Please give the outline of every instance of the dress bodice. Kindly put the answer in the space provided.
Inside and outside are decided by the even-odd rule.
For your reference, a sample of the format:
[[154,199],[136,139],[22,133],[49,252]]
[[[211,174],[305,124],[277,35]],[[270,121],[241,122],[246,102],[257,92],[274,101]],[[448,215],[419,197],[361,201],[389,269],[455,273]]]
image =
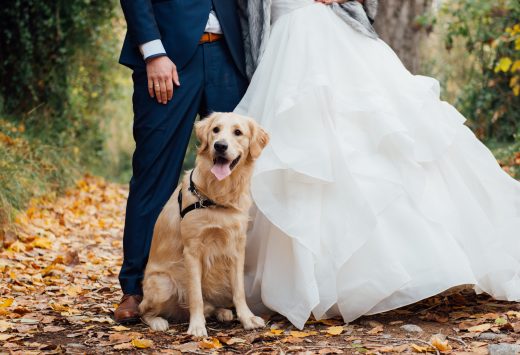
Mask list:
[[313,4],[316,0],[272,0],[271,13],[272,23],[276,22],[280,17],[296,9]]

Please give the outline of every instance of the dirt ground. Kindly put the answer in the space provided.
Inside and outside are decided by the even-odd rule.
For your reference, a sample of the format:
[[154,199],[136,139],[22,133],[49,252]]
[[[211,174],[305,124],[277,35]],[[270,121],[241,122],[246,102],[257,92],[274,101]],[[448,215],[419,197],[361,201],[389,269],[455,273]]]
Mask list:
[[185,335],[187,324],[172,324],[168,332],[152,332],[142,324],[120,326],[111,318],[121,295],[117,278],[121,260],[123,217],[127,191],[125,187],[87,176],[62,197],[33,200],[26,213],[18,216],[15,227],[0,233],[4,247],[0,254],[0,353],[27,354],[69,354],[154,353],[177,354],[185,353],[268,354],[372,354],[395,353],[512,354],[520,350],[520,303],[497,302],[485,295],[476,296],[470,289],[434,297],[404,308],[360,319],[347,325],[336,319],[308,322],[304,330],[299,331],[281,316],[267,317],[267,328],[257,331],[244,331],[236,320],[225,325],[209,319],[208,324],[209,338],[197,339]]

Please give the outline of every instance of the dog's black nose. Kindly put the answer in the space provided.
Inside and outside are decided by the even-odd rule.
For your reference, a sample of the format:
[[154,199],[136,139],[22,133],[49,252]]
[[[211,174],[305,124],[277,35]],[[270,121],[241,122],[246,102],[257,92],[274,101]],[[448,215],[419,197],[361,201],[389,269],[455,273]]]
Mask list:
[[228,144],[226,142],[222,141],[218,141],[214,143],[214,147],[216,151],[220,153],[224,153],[228,148]]

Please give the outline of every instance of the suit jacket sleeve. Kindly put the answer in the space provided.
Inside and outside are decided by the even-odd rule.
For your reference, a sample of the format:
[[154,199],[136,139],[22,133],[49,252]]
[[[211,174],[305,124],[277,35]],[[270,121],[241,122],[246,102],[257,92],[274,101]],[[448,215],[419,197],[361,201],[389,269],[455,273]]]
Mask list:
[[127,24],[129,34],[132,41],[136,45],[140,45],[154,40],[161,39],[161,37],[157,23],[154,14],[151,0],[121,0],[121,4]]

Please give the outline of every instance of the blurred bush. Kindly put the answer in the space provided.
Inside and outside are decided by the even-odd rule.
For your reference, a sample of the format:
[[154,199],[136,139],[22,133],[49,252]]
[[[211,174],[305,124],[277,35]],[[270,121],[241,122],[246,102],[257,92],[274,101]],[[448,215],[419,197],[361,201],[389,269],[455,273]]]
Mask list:
[[130,155],[132,149],[131,130],[131,86],[129,72],[116,62],[125,26],[116,0],[13,0],[0,8],[0,224],[7,219],[12,208],[22,208],[29,197],[67,186],[84,171],[91,171],[105,175],[128,178]]
[[455,105],[469,119],[469,124],[481,139],[502,142],[513,142],[520,134],[520,0],[445,0],[438,14],[441,36],[443,37],[445,48],[451,51],[458,43],[463,49],[459,50],[455,65],[460,66],[465,75],[459,75],[457,79],[462,80],[460,90],[457,94]]

